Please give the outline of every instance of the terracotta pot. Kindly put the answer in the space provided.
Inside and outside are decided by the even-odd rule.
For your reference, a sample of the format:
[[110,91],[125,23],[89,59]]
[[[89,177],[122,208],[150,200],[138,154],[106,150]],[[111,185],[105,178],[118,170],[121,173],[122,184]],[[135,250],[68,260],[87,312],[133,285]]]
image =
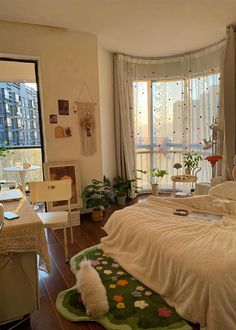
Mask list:
[[96,222],[102,221],[103,219],[103,210],[97,209],[99,210],[93,210],[92,215],[92,220]]
[[157,196],[158,196],[158,183],[154,184],[152,184],[152,195]]

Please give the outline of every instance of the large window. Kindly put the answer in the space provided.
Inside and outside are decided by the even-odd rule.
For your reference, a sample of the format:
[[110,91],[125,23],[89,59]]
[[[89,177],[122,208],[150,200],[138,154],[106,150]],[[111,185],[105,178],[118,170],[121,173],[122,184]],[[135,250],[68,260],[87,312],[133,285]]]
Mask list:
[[[169,187],[172,185],[171,176],[176,174],[173,166],[175,162],[183,163],[183,153],[190,151],[196,152],[204,157],[212,152],[209,150],[203,150],[203,139],[209,139],[212,133],[210,128],[213,118],[217,118],[219,106],[219,85],[220,77],[218,73],[201,75],[187,79],[181,79],[161,81],[153,81],[149,80],[137,81],[133,82],[133,97],[134,103],[135,125],[136,163],[136,169],[148,170],[152,168],[166,169],[169,174],[161,183],[162,187]],[[198,174],[199,181],[209,181],[211,174],[211,169],[207,161],[203,160],[200,164],[201,170]],[[141,184],[144,188],[148,188],[149,184],[143,175]]]
[[40,111],[38,103],[38,94],[35,70],[36,66],[35,62],[17,61],[13,61],[1,60],[0,65],[4,70],[0,70],[0,95],[0,145],[5,143],[10,147],[10,151],[6,156],[1,158],[1,163],[0,172],[1,180],[14,181],[19,181],[18,173],[4,171],[4,168],[21,164],[28,162],[34,165],[40,166],[40,170],[28,172],[26,177],[26,181],[42,180],[42,144],[40,130]]

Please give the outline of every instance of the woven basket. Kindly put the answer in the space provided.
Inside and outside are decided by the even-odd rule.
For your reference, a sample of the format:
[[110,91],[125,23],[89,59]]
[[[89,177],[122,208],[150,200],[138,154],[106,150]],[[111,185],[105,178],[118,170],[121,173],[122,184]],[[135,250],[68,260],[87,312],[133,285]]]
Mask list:
[[92,215],[92,220],[96,222],[102,221],[103,219],[103,210],[93,210]]

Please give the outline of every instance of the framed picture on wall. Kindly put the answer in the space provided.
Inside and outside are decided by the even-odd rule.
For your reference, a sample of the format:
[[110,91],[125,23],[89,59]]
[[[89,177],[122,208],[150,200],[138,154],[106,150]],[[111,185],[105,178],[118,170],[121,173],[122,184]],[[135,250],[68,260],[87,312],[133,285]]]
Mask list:
[[[79,168],[77,161],[68,161],[66,162],[54,162],[44,163],[44,174],[46,180],[56,180],[71,179],[72,183],[72,192],[71,205],[71,209],[74,209],[82,207],[82,202],[80,185]],[[67,206],[67,201],[58,201],[56,202],[51,202],[47,204],[48,211],[65,210]]]
[[59,115],[69,115],[69,101],[67,100],[58,100],[58,105]]

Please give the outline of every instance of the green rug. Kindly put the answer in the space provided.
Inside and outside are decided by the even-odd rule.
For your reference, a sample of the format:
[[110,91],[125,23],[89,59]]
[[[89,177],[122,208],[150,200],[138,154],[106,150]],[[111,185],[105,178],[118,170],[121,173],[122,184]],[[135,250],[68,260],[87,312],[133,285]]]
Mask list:
[[[84,256],[91,260],[93,265],[98,272],[103,283],[106,288],[110,308],[109,313],[98,321],[102,325],[109,330],[191,330],[192,328],[176,313],[175,309],[171,307],[164,301],[162,297],[151,290],[134,278],[123,269],[119,265],[115,260],[103,253],[103,251],[98,249],[98,245],[82,251],[75,256],[70,260],[71,269],[74,274],[78,271],[80,262]],[[74,286],[73,288],[60,292],[57,298],[56,307],[59,314],[68,320],[73,321],[93,321],[86,313],[85,308],[82,302],[81,298]]]

